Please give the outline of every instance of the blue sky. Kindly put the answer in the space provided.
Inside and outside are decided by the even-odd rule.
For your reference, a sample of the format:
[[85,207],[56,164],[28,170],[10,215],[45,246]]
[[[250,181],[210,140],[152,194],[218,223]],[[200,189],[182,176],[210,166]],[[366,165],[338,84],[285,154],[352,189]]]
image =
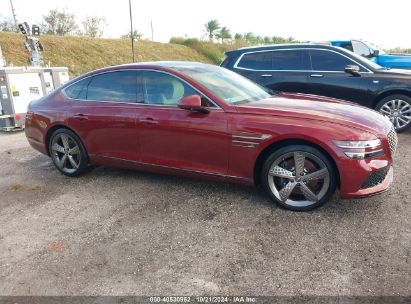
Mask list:
[[[326,0],[254,0],[250,1],[216,0],[199,1],[193,0],[132,0],[134,24],[147,38],[151,38],[150,21],[154,26],[154,40],[166,42],[173,36],[201,38],[204,34],[204,23],[211,19],[218,19],[220,24],[228,27],[234,33],[253,32],[262,36],[291,36],[297,39],[318,41],[353,38],[366,40],[385,48],[402,47],[411,48],[411,35],[409,35],[411,0],[392,0],[388,2],[363,0],[346,0],[342,1]],[[49,10],[57,7],[64,8],[76,14],[79,22],[87,16],[104,16],[108,22],[105,33],[105,37],[118,37],[129,30],[129,23],[128,0],[102,1],[72,0],[13,0],[19,21],[27,21],[31,23],[39,22]],[[11,17],[10,0],[0,0],[0,17]]]

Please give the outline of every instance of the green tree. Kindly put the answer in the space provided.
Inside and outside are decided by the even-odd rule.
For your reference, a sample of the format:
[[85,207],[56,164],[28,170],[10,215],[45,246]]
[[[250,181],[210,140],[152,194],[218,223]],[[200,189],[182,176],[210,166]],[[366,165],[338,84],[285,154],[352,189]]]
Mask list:
[[[143,36],[141,32],[138,30],[133,30],[133,36],[134,40],[141,40]],[[126,34],[121,36],[121,38],[126,39],[126,38],[129,39],[131,38],[131,33],[130,31]]]
[[14,22],[11,18],[4,18],[4,19],[0,21],[0,32],[18,32],[18,30]]
[[209,20],[205,25],[205,29],[208,35],[210,41],[212,41],[216,32],[220,29],[220,26],[218,21],[216,20]]
[[234,38],[236,41],[243,40],[244,40],[244,38],[242,34],[238,33],[237,32],[234,36]]
[[288,37],[287,39],[287,43],[294,43],[299,42],[292,37]]
[[272,38],[272,42],[275,44],[282,44],[286,43],[286,39],[282,37],[277,36],[273,36]]
[[104,29],[107,23],[105,18],[103,17],[94,16],[92,17],[86,17],[86,18],[82,23],[83,27],[83,31],[80,33],[83,35],[91,37],[100,37],[104,34]]
[[75,15],[66,11],[65,9],[59,11],[57,8],[53,10],[50,10],[48,14],[43,16],[43,22],[41,26],[44,33],[52,35],[58,35],[62,36],[71,34],[75,32],[78,28],[75,19]]
[[272,42],[272,41],[271,37],[266,36],[262,39],[264,40],[264,44],[271,44]]
[[258,38],[254,33],[250,32],[249,32],[244,35],[245,42],[246,41],[248,43],[254,45],[252,44],[257,44],[258,42]]
[[221,40],[222,43],[227,40],[232,38],[232,36],[229,29],[225,26],[221,28],[219,32],[217,32],[216,37]]

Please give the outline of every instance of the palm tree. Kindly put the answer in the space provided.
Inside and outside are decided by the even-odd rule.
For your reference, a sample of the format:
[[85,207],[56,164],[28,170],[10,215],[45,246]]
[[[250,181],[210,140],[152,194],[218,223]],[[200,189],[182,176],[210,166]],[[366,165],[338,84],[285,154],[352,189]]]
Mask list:
[[221,39],[222,44],[226,39],[231,39],[232,37],[232,36],[229,29],[228,28],[224,26],[224,28],[223,26],[217,34],[216,33],[217,38]]
[[234,36],[234,38],[236,41],[241,40],[245,39],[244,38],[242,34],[238,33],[237,32]]
[[250,32],[249,32],[244,35],[244,38],[248,43],[254,45],[252,44],[257,44],[257,37],[254,33]]
[[214,33],[220,29],[220,26],[218,21],[216,20],[210,20],[205,24],[205,28],[208,35],[209,37],[209,39],[211,42],[214,36]]

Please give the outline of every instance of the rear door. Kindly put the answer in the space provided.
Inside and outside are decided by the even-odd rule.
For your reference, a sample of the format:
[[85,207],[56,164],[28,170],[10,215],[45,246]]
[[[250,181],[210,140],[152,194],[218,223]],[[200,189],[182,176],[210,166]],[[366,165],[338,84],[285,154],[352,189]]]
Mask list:
[[79,134],[85,145],[89,155],[114,159],[139,160],[139,154],[136,124],[136,119],[140,101],[142,101],[141,87],[139,81],[139,72],[132,70],[126,70],[122,71],[116,71],[99,74],[86,79],[79,83],[81,86],[77,91],[74,87],[64,92],[71,97],[69,111],[69,126],[74,129],[77,134]]
[[279,50],[260,51],[244,53],[234,67],[235,71],[261,85],[273,90],[278,91],[305,93],[307,85],[310,66],[308,51],[304,49],[277,49]]

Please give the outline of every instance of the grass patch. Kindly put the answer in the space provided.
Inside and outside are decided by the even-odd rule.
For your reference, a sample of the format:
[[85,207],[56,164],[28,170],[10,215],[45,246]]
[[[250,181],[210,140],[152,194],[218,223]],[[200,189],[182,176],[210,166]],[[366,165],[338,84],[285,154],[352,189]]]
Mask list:
[[9,190],[14,192],[19,191],[36,191],[41,189],[41,186],[39,185],[30,185],[18,183],[14,183],[9,186]]
[[193,49],[205,57],[210,61],[215,64],[220,64],[225,57],[224,53],[227,51],[234,50],[247,45],[245,41],[238,41],[231,43],[216,43],[208,41],[201,41],[197,39],[189,38],[187,39],[183,38],[175,37],[170,39],[170,44],[174,44],[183,45],[189,47]]
[[[130,40],[126,39],[108,39],[70,36],[57,36],[47,35],[39,37],[44,47],[44,63],[50,62],[52,66],[65,66],[69,68],[70,76],[73,77],[95,69],[118,64],[130,63],[132,61]],[[195,61],[209,63],[216,63],[212,60],[213,54],[207,56],[197,51],[193,48],[182,44],[162,43],[142,40],[135,43],[135,54],[137,62],[164,60],[176,60]],[[0,45],[7,62],[16,66],[24,66],[28,65],[27,60],[29,53],[25,50],[24,43],[24,35],[15,33],[0,32]]]

